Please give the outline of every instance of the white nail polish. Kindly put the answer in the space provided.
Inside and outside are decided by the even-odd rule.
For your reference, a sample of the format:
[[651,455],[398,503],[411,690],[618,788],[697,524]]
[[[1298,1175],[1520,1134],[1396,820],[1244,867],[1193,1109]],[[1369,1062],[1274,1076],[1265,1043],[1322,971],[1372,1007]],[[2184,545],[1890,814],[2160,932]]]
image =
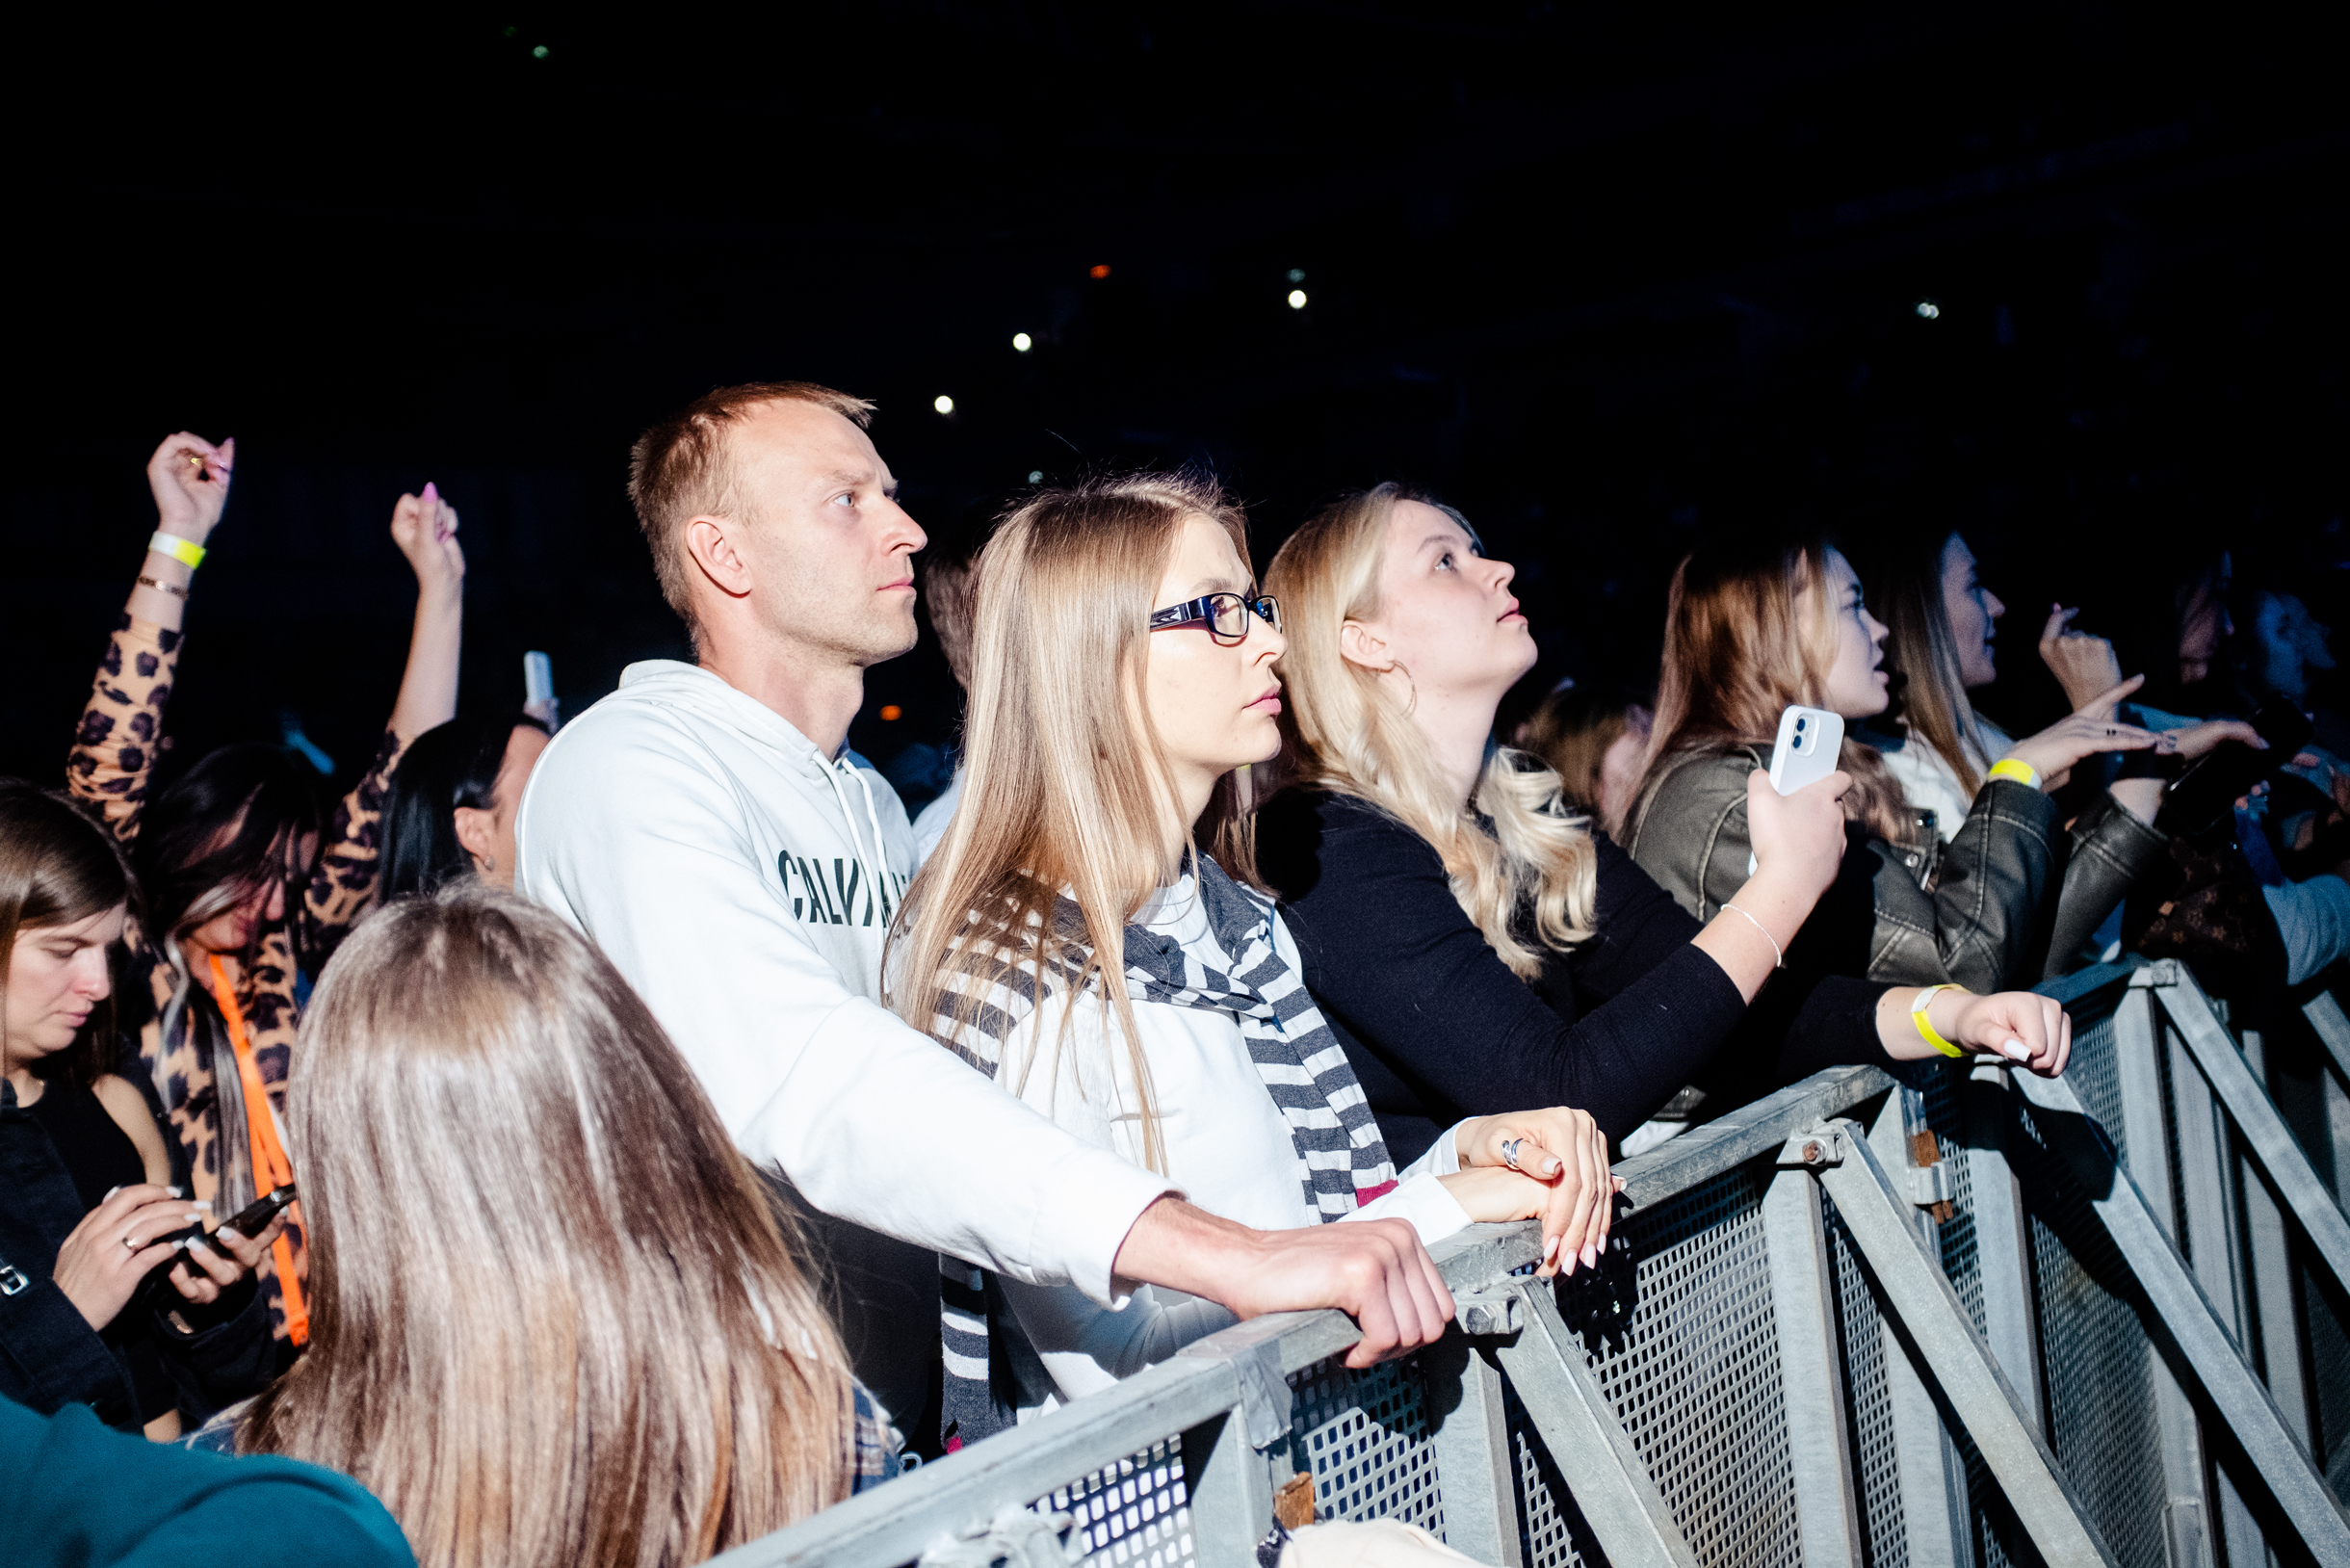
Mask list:
[[2001,1046],[2002,1053],[2014,1059],[2021,1060],[2028,1059],[2030,1052],[2020,1040],[2010,1039]]
[[1582,1249],[1580,1255],[1582,1264],[1586,1268],[1595,1267],[1597,1261],[1597,1250],[1595,1246],[1587,1244]]
[[1550,1237],[1545,1240],[1542,1257],[1543,1264],[1547,1266],[1553,1261],[1558,1249],[1559,1243],[1559,1237]]

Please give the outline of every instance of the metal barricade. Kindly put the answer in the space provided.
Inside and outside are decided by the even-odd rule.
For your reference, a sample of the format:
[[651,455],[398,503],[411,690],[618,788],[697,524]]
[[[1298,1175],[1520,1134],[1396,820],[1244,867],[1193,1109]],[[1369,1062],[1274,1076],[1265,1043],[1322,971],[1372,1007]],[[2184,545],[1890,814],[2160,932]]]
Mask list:
[[[1279,1315],[1239,1325],[1116,1387],[938,1462],[718,1559],[732,1567],[1082,1562],[1106,1568],[1242,1567],[1274,1520],[1403,1518],[1495,1568],[1802,1563],[1897,1568],[2100,1561],[2147,1568],[2279,1560],[2350,1563],[2350,1524],[2321,1460],[2350,1461],[2329,1397],[2350,1411],[2350,1346],[2341,1342],[2350,1235],[2332,1182],[2350,1181],[2350,1018],[2322,998],[2308,1022],[2338,1072],[2339,1109],[2291,1131],[2269,1094],[2258,1035],[2238,1040],[2182,968],[2162,964],[2099,968],[2050,986],[2076,1020],[2073,1069],[2050,1082],[1982,1063],[1827,1071],[1624,1163],[1632,1267],[1558,1291],[1528,1278],[1539,1241],[1534,1225],[1478,1226],[1433,1250],[1461,1310],[1442,1344],[1368,1372],[1343,1367],[1357,1330],[1339,1313]],[[2310,1161],[2311,1127],[2338,1129],[2341,1158]]]

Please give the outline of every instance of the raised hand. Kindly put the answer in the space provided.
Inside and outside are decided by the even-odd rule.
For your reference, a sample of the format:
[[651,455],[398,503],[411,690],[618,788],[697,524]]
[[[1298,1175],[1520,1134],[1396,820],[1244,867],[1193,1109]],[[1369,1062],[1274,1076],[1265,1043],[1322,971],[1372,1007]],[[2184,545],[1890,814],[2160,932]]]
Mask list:
[[390,526],[393,539],[418,577],[420,591],[454,590],[461,585],[465,561],[457,537],[459,519],[457,510],[440,496],[434,483],[428,482],[421,495],[403,494],[396,503]]
[[2177,749],[2173,737],[2121,722],[2113,717],[2117,705],[2143,683],[2143,676],[2133,676],[2095,695],[2076,713],[2011,745],[2005,756],[2024,763],[2037,772],[2043,792],[2051,792],[2065,784],[2074,766],[2094,753],[2153,748],[2167,755]]
[[218,522],[227,500],[234,461],[234,438],[217,445],[184,431],[166,437],[149,459],[147,474],[163,531],[202,544]]
[[2109,640],[2071,629],[2071,621],[2080,611],[2055,605],[2037,643],[2040,655],[2064,691],[2069,705],[2077,713],[2096,701],[2099,695],[2122,681],[2121,667]]

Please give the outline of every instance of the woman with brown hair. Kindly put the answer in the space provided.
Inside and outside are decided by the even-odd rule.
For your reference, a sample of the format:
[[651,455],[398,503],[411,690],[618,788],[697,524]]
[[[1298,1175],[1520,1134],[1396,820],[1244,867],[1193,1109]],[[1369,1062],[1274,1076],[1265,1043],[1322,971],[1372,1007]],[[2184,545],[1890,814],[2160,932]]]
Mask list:
[[[1869,614],[1857,573],[1834,546],[1749,533],[1702,543],[1677,569],[1670,593],[1657,722],[1646,774],[1629,822],[1629,847],[1643,869],[1700,919],[1732,900],[1756,858],[1744,780],[1767,761],[1784,708],[1795,704],[1830,710],[1854,725],[1887,710],[1890,679],[1881,666],[1887,628]],[[1952,986],[1979,994],[2037,979],[2042,909],[2057,889],[2056,808],[2045,790],[2085,758],[2102,752],[2171,747],[2169,739],[2091,712],[2076,714],[2007,748],[1947,843],[1920,820],[1878,753],[1848,731],[1841,764],[1854,782],[1846,797],[1847,847],[1836,878],[1788,956],[1791,967],[1905,985]],[[2132,688],[2128,682],[2105,695],[2107,710]]]
[[[262,1386],[274,1370],[268,1316],[249,1276],[281,1221],[248,1241],[224,1229],[192,1236],[207,1206],[188,1199],[185,1164],[174,1162],[148,1098],[118,1070],[112,973],[131,905],[132,880],[118,844],[65,797],[13,780],[0,780],[0,1395],[45,1413],[86,1403],[106,1423],[163,1440],[178,1436],[184,1416],[196,1420]],[[145,1284],[153,1270],[169,1267],[162,1290]]]
[[289,1132],[312,1229],[313,1332],[309,1351],[266,1396],[233,1416],[239,1451],[282,1453],[351,1475],[385,1503],[426,1565],[691,1564],[811,1514],[897,1466],[809,1280],[694,1075],[640,1001],[594,948],[554,915],[513,895],[463,882],[435,897],[394,902],[358,928],[328,966],[305,1018],[288,1098]]
[[[1416,1152],[1455,1117],[1521,1103],[1576,1105],[1630,1150],[1688,1124],[1684,1116],[1641,1130],[1685,1085],[1725,1072],[1782,1082],[1839,1061],[1883,1062],[1931,1050],[1887,986],[1839,978],[1776,987],[1749,1012],[1836,867],[1842,844],[1840,773],[1786,799],[1741,773],[1768,863],[1702,928],[1607,838],[1564,805],[1556,772],[1489,740],[1499,702],[1535,658],[1507,563],[1490,559],[1461,514],[1390,483],[1338,502],[1300,528],[1276,555],[1267,579],[1289,610],[1285,767],[1294,781],[1258,814],[1258,855],[1302,952],[1306,980],[1397,1149]],[[2026,998],[1938,1013],[1944,1037],[1985,1048],[2016,1047],[2038,1066],[2062,1064],[2061,1018]]]

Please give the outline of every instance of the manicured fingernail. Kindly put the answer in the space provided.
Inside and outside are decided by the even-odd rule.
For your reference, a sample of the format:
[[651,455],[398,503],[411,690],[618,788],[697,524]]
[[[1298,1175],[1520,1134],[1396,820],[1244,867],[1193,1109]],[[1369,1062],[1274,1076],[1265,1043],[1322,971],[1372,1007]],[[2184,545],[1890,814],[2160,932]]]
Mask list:
[[105,1196],[106,1199],[110,1199],[121,1190],[121,1187],[118,1186],[109,1189]]
[[1558,1249],[1560,1239],[1554,1236],[1546,1238],[1542,1255],[1542,1263],[1547,1266],[1552,1262]]
[[183,1189],[175,1185],[167,1188],[167,1191],[173,1197],[179,1197],[185,1195]]
[[1570,1252],[1562,1252],[1560,1264],[1560,1272],[1570,1276],[1575,1272],[1577,1262],[1576,1254]]
[[2002,1053],[2012,1058],[2020,1060],[2027,1059],[2030,1054],[2029,1050],[2019,1039],[2010,1039],[2001,1046]]
[[1541,1173],[1545,1179],[1557,1175],[1563,1167],[1563,1163],[1554,1158],[1546,1164]]
[[[198,1210],[210,1212],[214,1206],[209,1200],[194,1200],[194,1207]],[[175,1194],[178,1189],[174,1189]]]
[[1583,1266],[1587,1268],[1596,1267],[1598,1253],[1595,1246],[1587,1243],[1581,1250],[1580,1256]]
[[422,494],[422,500],[429,504],[436,504],[439,499],[435,483],[429,481]]

